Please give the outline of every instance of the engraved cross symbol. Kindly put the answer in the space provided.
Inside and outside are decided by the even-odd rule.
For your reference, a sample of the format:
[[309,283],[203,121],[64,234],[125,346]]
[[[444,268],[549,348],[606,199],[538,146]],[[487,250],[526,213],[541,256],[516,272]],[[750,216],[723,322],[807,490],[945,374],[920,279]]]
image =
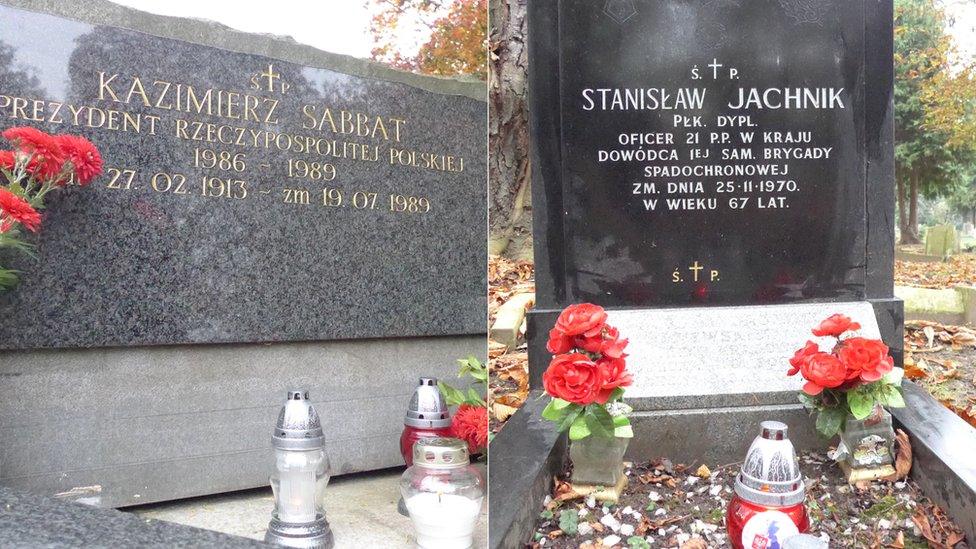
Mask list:
[[280,74],[276,73],[273,68],[273,64],[269,64],[267,71],[259,74],[259,76],[267,79],[268,85],[268,91],[274,91],[274,86],[275,80],[280,79]]
[[699,278],[699,272],[704,268],[697,260],[693,265],[689,267],[689,270],[692,270],[694,273],[694,281],[698,282]]

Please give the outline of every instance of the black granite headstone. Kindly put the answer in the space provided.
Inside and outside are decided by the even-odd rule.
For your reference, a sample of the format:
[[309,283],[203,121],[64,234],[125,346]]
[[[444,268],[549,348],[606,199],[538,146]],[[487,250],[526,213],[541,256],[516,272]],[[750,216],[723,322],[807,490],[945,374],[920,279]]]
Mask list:
[[0,130],[19,125],[87,136],[101,149],[107,173],[89,187],[52,194],[37,245],[37,260],[3,255],[3,265],[22,270],[22,285],[0,296],[0,349],[347,339],[484,333],[485,294],[485,104],[470,97],[431,92],[403,82],[347,74],[327,65],[314,67],[0,6],[0,99]]
[[[571,303],[592,302],[613,308],[648,308],[869,300],[886,312],[878,317],[886,340],[897,349],[900,306],[893,299],[893,191],[891,3],[862,0],[558,0],[530,5],[529,22],[537,306],[535,318],[544,339],[545,322],[537,320]],[[541,349],[539,341],[530,335],[530,348]]]

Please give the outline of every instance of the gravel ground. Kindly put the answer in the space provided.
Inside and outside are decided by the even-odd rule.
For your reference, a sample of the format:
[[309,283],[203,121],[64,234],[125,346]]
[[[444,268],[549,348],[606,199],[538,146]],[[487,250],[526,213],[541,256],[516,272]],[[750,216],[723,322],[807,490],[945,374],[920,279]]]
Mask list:
[[[724,524],[724,515],[731,496],[734,479],[740,463],[716,467],[672,465],[667,459],[650,463],[628,464],[629,484],[618,505],[607,506],[590,500],[573,499],[569,485],[557,479],[553,496],[548,497],[538,519],[535,540],[526,547],[602,549],[608,547],[643,549],[654,547],[692,549],[730,547]],[[829,540],[830,547],[883,548],[895,549],[937,547],[968,548],[962,534],[940,509],[929,501],[910,478],[900,482],[877,482],[862,490],[848,485],[839,468],[822,453],[809,453],[799,457],[807,488],[807,503],[811,518],[811,533]]]

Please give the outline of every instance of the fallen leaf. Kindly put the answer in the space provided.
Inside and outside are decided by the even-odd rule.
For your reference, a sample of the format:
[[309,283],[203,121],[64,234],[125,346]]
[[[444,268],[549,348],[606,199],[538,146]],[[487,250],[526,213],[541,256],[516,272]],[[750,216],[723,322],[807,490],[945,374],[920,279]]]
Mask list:
[[927,347],[932,348],[934,344],[935,332],[934,327],[930,326],[924,326],[923,331],[927,339]]
[[681,545],[681,549],[710,549],[705,541],[705,540],[699,537],[696,537],[689,540]]
[[892,543],[888,544],[887,547],[894,549],[904,549],[905,546],[904,541],[904,531],[899,531],[895,539]]
[[923,509],[919,508],[912,518],[913,523],[918,527],[923,537],[931,543],[935,543],[937,547],[941,547],[941,538],[937,539],[933,531],[926,515]]
[[707,479],[711,477],[711,472],[709,468],[703,463],[696,471],[695,476],[699,477],[703,479]]
[[577,499],[580,499],[584,496],[575,491],[570,483],[568,482],[555,479],[555,484],[553,492],[553,499],[547,507],[551,509],[558,507],[561,502],[569,501]]
[[500,402],[496,399],[493,405],[492,409],[495,417],[500,421],[505,421],[518,410],[518,408],[504,404]]

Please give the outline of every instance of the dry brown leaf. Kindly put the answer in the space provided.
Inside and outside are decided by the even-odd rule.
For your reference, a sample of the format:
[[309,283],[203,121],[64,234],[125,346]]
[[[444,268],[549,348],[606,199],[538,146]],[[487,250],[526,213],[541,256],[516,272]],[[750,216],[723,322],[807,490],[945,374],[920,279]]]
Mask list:
[[600,547],[594,542],[588,542],[590,541],[582,543],[579,547],[579,549],[600,549]]
[[904,549],[905,546],[904,541],[904,531],[899,531],[895,539],[892,543],[888,544],[887,547],[894,549]]
[[971,346],[976,345],[976,335],[970,332],[966,331],[960,331],[952,336],[951,340],[954,345],[965,346]]
[[707,479],[711,477],[711,472],[709,468],[703,463],[696,471],[695,476],[699,477],[703,479]]
[[547,507],[551,510],[559,506],[561,502],[584,498],[582,494],[577,493],[569,482],[558,480],[560,479],[555,479],[555,484],[553,492],[553,499]]
[[937,538],[933,531],[928,519],[923,509],[919,508],[912,518],[913,523],[918,527],[923,537],[929,542],[937,544],[938,547],[941,547],[941,537]]
[[596,522],[592,522],[594,523],[590,523],[591,526],[594,530],[595,531],[599,533],[603,533],[605,531],[605,527],[602,523]]
[[895,473],[884,479],[892,482],[901,480],[907,477],[911,469],[913,461],[913,452],[910,440],[906,432],[900,429],[896,431],[897,453],[895,460]]
[[557,529],[550,532],[549,531],[548,538],[551,539],[555,539],[563,535],[565,533],[561,530]]
[[501,403],[496,399],[492,407],[493,413],[496,419],[500,421],[505,421],[519,409],[519,408]]
[[699,537],[693,538],[688,540],[688,541],[681,545],[681,549],[709,549],[709,548],[705,540]]
[[925,361],[920,360],[917,364],[913,362],[910,364],[906,361],[904,368],[904,373],[905,377],[912,380],[923,379],[927,377],[928,373],[920,366],[925,364]]

